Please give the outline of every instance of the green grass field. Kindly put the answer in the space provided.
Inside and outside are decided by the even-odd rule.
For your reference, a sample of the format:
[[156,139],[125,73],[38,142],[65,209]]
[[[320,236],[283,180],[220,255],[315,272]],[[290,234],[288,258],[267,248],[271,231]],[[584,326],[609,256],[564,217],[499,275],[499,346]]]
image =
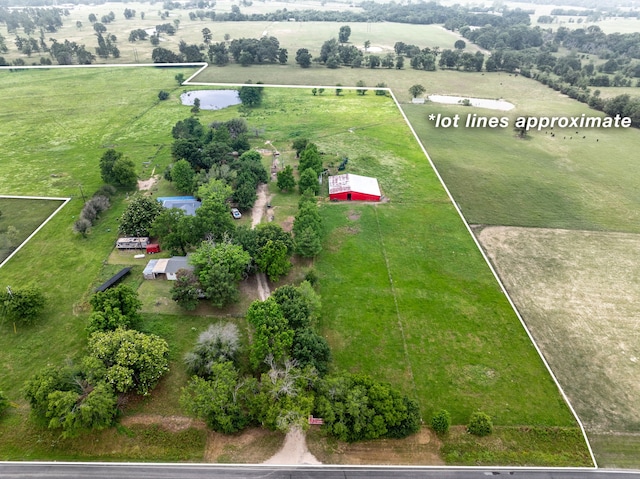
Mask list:
[[30,199],[10,198],[0,197],[0,264],[52,214],[61,206],[63,200]]
[[[611,231],[640,232],[637,187],[640,173],[633,165],[636,146],[640,140],[640,132],[636,129],[550,129],[532,132],[524,139],[519,139],[512,129],[464,128],[436,129],[428,117],[429,113],[447,115],[474,113],[478,115],[499,116],[504,114],[484,109],[429,104],[402,106],[430,154],[447,185],[470,223],[479,224],[544,227]],[[601,116],[582,104],[559,98],[549,101],[554,95],[540,90],[542,96],[530,104],[523,99],[511,117],[529,115],[560,116]],[[523,79],[536,91],[537,84]],[[537,104],[546,100],[544,110]]]
[[[325,248],[315,265],[321,277],[321,291],[325,308],[321,327],[333,346],[336,367],[366,372],[402,388],[419,402],[426,421],[434,410],[444,407],[452,412],[455,423],[464,424],[469,414],[478,408],[492,415],[497,425],[561,426],[575,428],[575,423],[533,348],[391,99],[369,93],[363,97],[355,94],[312,96],[308,91],[267,90],[263,107],[247,113],[248,125],[264,130],[260,137],[253,140],[256,147],[269,140],[281,151],[288,150],[292,137],[305,136],[317,142],[329,164],[344,154],[352,158],[348,171],[379,176],[382,189],[391,202],[376,206],[327,204],[322,210],[328,224]],[[107,263],[116,236],[117,218],[126,204],[121,195],[86,240],[73,234],[70,228],[81,207],[77,189],[80,183],[89,193],[99,185],[98,158],[106,146],[116,147],[134,159],[142,177],[149,174],[141,163],[149,160],[160,169],[169,160],[170,127],[188,114],[173,94],[170,101],[157,103],[159,88],[175,90],[175,69],[133,69],[3,72],[0,87],[7,98],[20,98],[35,89],[55,121],[43,121],[21,102],[3,111],[4,126],[0,132],[13,151],[8,162],[0,164],[0,176],[13,192],[74,195],[75,199],[0,272],[0,280],[17,286],[35,277],[51,299],[45,320],[38,326],[0,335],[0,366],[7,372],[0,385],[17,405],[0,424],[0,457],[37,457],[106,457],[77,440],[47,448],[40,447],[19,389],[26,378],[43,365],[81,357],[86,340],[84,324],[88,310],[86,302],[91,288],[121,265]],[[180,414],[176,394],[186,377],[179,360],[212,318],[161,314],[147,310],[144,329],[167,338],[172,348],[172,372],[150,398],[132,406],[132,414]],[[195,458],[191,445],[201,442],[196,432],[179,452],[167,442],[166,460]],[[238,116],[236,108],[200,114],[202,123]],[[588,465],[579,434],[573,448],[583,451],[569,461],[576,465]],[[294,196],[285,195],[273,205],[287,215]],[[66,148],[62,151],[53,150],[46,161],[36,152],[48,152],[54,141]],[[136,454],[125,448],[109,457],[136,458]],[[50,172],[65,173],[65,182],[51,182]],[[17,123],[23,126],[20,139],[10,135]],[[548,457],[537,464],[558,463]],[[28,169],[14,171],[17,165],[29,165]],[[70,107],[71,90],[77,102]],[[146,302],[153,305],[153,290]],[[139,285],[139,277],[126,280]],[[145,434],[156,434],[150,425]],[[511,446],[518,455],[517,441]],[[523,389],[518,384],[536,385]]]

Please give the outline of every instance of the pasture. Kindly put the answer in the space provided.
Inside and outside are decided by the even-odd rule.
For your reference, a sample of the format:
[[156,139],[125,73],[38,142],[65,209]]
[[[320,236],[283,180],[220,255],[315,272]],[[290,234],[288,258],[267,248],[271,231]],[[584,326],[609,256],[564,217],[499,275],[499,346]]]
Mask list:
[[[633,303],[636,272],[633,262],[639,228],[637,184],[640,174],[633,161],[640,136],[637,129],[557,129],[530,133],[525,139],[519,139],[512,128],[464,128],[436,129],[426,115],[430,113],[452,114],[503,115],[498,112],[467,107],[428,104],[424,105],[403,105],[403,109],[425,145],[448,187],[486,250],[579,415],[586,423],[588,435],[595,438],[594,451],[601,466],[639,465],[640,458],[632,445],[637,442],[638,414],[633,393],[636,365],[633,360],[637,344],[626,340],[634,337],[638,314]],[[511,77],[504,84],[523,88],[503,96],[517,106],[510,115],[559,116],[599,115],[595,111],[526,79]],[[489,79],[486,75],[468,88],[469,96],[482,90]]]
[[[247,123],[261,132],[252,142],[259,147],[269,140],[281,151],[288,150],[292,138],[303,135],[318,143],[328,164],[343,154],[351,157],[350,171],[378,175],[390,203],[375,206],[326,204],[322,209],[327,225],[325,248],[315,265],[321,278],[321,292],[325,308],[321,327],[334,349],[335,367],[367,372],[401,387],[419,402],[426,421],[434,410],[445,406],[452,412],[455,422],[463,425],[471,411],[481,409],[492,415],[497,426],[529,425],[578,429],[549,376],[391,99],[386,97],[354,94],[313,96],[304,90],[268,89],[263,107],[246,112]],[[9,139],[13,121],[23,122],[21,140],[12,137],[13,163],[2,164],[0,175],[10,187],[25,193],[40,190],[74,195],[74,200],[0,272],[0,281],[15,284],[35,276],[50,297],[49,313],[41,324],[14,334],[0,334],[0,364],[9,373],[1,385],[17,405],[0,424],[2,457],[105,457],[85,441],[57,441],[50,447],[38,446],[36,428],[28,419],[28,408],[18,393],[23,381],[44,364],[80,357],[85,343],[84,321],[88,311],[86,303],[90,289],[108,269],[120,266],[107,263],[116,236],[117,218],[126,203],[121,195],[86,239],[74,235],[70,228],[81,206],[76,186],[81,183],[89,193],[99,186],[97,161],[105,146],[117,147],[134,159],[142,177],[150,174],[143,161],[161,168],[168,160],[171,125],[188,114],[173,95],[167,102],[157,102],[157,89],[175,90],[173,76],[182,69],[129,69],[2,72],[0,84],[7,98],[16,98],[32,89],[39,92],[48,111],[56,111],[59,126],[47,136],[38,113],[12,104],[13,115],[5,114],[7,129],[1,132]],[[180,415],[176,393],[186,378],[180,359],[200,331],[215,318],[200,316],[168,315],[146,310],[144,329],[167,338],[172,349],[172,372],[151,397],[131,406],[129,414]],[[193,451],[202,440],[196,428],[179,453],[167,438],[166,460],[198,458]],[[568,460],[575,465],[589,465],[589,457],[578,433]],[[202,123],[238,116],[237,106],[227,110],[201,113]],[[34,151],[48,151],[53,140],[66,148],[47,164]],[[282,207],[283,218],[288,218],[293,197],[286,195],[273,208]],[[517,442],[508,445],[515,454],[543,447],[535,443],[520,447]],[[68,173],[64,183],[50,183],[51,169]],[[125,447],[108,457],[135,458]],[[536,463],[559,464],[561,458],[551,455]],[[12,166],[33,164],[22,177]],[[69,100],[69,86],[76,87],[73,106]],[[536,388],[517,388],[519,384],[535,384]],[[481,457],[471,456],[464,461],[481,461]],[[153,425],[142,429],[155,435]],[[67,281],[58,280],[63,270]],[[146,304],[154,302],[153,291]]]

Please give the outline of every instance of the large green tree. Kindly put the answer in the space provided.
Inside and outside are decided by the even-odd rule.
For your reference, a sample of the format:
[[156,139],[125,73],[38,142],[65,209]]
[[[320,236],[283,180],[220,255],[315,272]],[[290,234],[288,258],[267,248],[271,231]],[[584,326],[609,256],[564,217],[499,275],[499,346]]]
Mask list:
[[296,182],[293,174],[293,170],[291,166],[287,165],[282,171],[278,172],[277,177],[277,187],[282,191],[291,191],[296,187]]
[[304,48],[297,49],[295,60],[302,68],[307,68],[311,66],[312,55],[310,54],[308,49]]
[[218,432],[229,434],[239,431],[247,425],[250,419],[245,403],[248,395],[248,389],[239,378],[236,370],[231,362],[219,362],[211,365],[211,379],[205,379],[195,376],[191,379],[186,387],[182,389],[180,401],[183,408],[190,414],[205,421],[209,427]]
[[259,249],[256,260],[259,270],[266,273],[270,281],[276,281],[289,272],[292,266],[287,249],[287,245],[281,241],[268,240],[266,244]]
[[140,195],[136,195],[131,201],[121,216],[119,229],[119,233],[127,236],[140,237],[149,236],[149,231],[156,218],[164,209],[158,201],[150,197]]
[[314,414],[323,418],[327,432],[341,440],[349,442],[387,437],[399,438],[405,437],[418,431],[420,427],[420,418],[419,409],[416,402],[401,394],[387,384],[376,381],[367,376],[343,373],[336,375],[328,376],[318,383]]
[[341,26],[339,32],[339,42],[341,43],[345,43],[349,41],[350,33],[351,35],[351,30],[350,26],[346,25],[345,26]]
[[179,254],[186,255],[189,248],[199,242],[202,237],[197,222],[196,218],[185,214],[183,210],[179,208],[168,208],[161,212],[156,218],[150,230],[150,234],[155,237],[159,237],[163,249],[167,249],[173,254]]
[[141,319],[140,312],[142,304],[138,297],[137,291],[127,285],[122,284],[117,286],[110,288],[105,291],[96,293],[91,297],[90,301],[93,311],[89,318],[89,323],[87,329],[90,333],[101,331],[107,331],[114,330],[120,327],[125,328],[135,328]]
[[195,310],[199,303],[201,291],[201,286],[196,275],[191,270],[181,269],[176,272],[176,280],[171,289],[171,298],[175,301],[183,308],[189,311]]
[[157,383],[164,373],[168,371],[168,356],[169,350],[167,342],[158,336],[121,328],[113,331],[95,333],[90,336],[88,346],[89,356],[85,361],[85,366],[100,378],[112,385],[117,392],[125,393],[131,391],[146,395]]
[[299,171],[302,172],[309,168],[313,169],[316,173],[316,176],[320,174],[323,170],[322,158],[319,152],[317,145],[314,143],[308,143],[300,154]]
[[409,89],[409,91],[413,98],[416,98],[421,95],[426,91],[424,87],[420,84],[413,84]]
[[135,171],[135,164],[129,159],[124,157],[122,152],[118,152],[114,149],[108,149],[103,154],[100,160],[100,168],[102,180],[106,183],[133,189],[137,182],[137,177]]
[[120,158],[114,163],[112,171],[113,180],[113,184],[129,189],[135,188],[137,184],[137,175],[135,171],[135,166],[132,160],[124,157]]
[[226,189],[217,193],[213,193],[209,196],[202,199],[201,207],[197,209],[195,218],[196,224],[200,237],[211,238],[215,241],[222,241],[226,238],[232,236],[235,228],[228,204],[222,198]]
[[40,289],[34,286],[26,286],[28,287],[0,290],[0,314],[2,318],[23,325],[32,325],[40,318],[46,304],[46,298]]
[[34,415],[47,420],[48,427],[52,429],[61,429],[64,437],[74,436],[83,430],[96,429],[100,430],[112,425],[117,414],[117,399],[111,386],[103,382],[95,382],[95,378],[70,364],[62,367],[49,365],[35,374],[25,382],[22,390],[32,409]]
[[225,241],[217,244],[206,241],[191,255],[190,260],[195,267],[195,273],[198,277],[205,296],[214,306],[219,307],[237,301],[239,296],[238,285],[244,274],[251,260],[250,255],[239,246]]
[[106,183],[111,184],[116,183],[113,175],[113,169],[115,162],[123,156],[123,152],[119,152],[114,149],[107,149],[103,154],[100,159],[100,166],[101,176],[102,180]]
[[287,321],[282,314],[277,303],[273,298],[269,297],[264,301],[254,301],[247,312],[246,317],[249,324],[254,328],[254,332],[250,355],[250,360],[252,367],[256,370],[264,369],[264,363],[268,356],[272,357],[274,361],[280,362],[290,355],[291,346],[293,342],[294,330],[290,328]]
[[313,168],[308,168],[303,170],[300,176],[300,179],[298,183],[298,187],[301,194],[308,190],[312,192],[316,196],[319,192],[320,186],[318,180],[318,175]]
[[186,159],[181,159],[173,164],[171,171],[171,180],[178,191],[188,194],[192,194],[195,186],[194,179],[195,181],[195,172],[190,163]]
[[244,85],[239,89],[238,94],[243,105],[250,107],[255,107],[259,106],[262,102],[263,97],[264,93],[264,88],[259,86],[248,86]]
[[315,229],[310,226],[307,226],[296,234],[295,241],[295,249],[296,253],[305,258],[312,258],[319,254],[322,249],[322,245],[319,233]]

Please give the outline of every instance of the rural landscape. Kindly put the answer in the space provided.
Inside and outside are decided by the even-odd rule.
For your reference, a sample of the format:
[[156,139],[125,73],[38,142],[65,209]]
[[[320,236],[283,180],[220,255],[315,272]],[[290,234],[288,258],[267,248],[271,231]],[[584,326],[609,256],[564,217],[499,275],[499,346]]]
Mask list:
[[[514,2],[468,7],[445,3],[225,1],[35,5],[9,0],[0,3],[0,114],[0,366],[0,460],[167,461],[249,463],[283,460],[277,453],[293,437],[321,464],[484,465],[640,468],[638,299],[636,252],[639,242],[636,152],[640,139],[640,9],[624,4],[601,7],[577,0],[556,5]],[[379,185],[379,190],[336,192],[337,180]],[[229,106],[214,103],[218,94],[235,97]]]

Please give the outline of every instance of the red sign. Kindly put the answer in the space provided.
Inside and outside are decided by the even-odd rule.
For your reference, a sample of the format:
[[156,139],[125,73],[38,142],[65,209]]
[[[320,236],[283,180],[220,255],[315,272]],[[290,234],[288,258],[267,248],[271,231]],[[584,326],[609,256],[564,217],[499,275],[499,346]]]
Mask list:
[[321,418],[314,418],[313,416],[309,416],[308,421],[309,424],[312,425],[320,425],[324,424],[323,419]]

